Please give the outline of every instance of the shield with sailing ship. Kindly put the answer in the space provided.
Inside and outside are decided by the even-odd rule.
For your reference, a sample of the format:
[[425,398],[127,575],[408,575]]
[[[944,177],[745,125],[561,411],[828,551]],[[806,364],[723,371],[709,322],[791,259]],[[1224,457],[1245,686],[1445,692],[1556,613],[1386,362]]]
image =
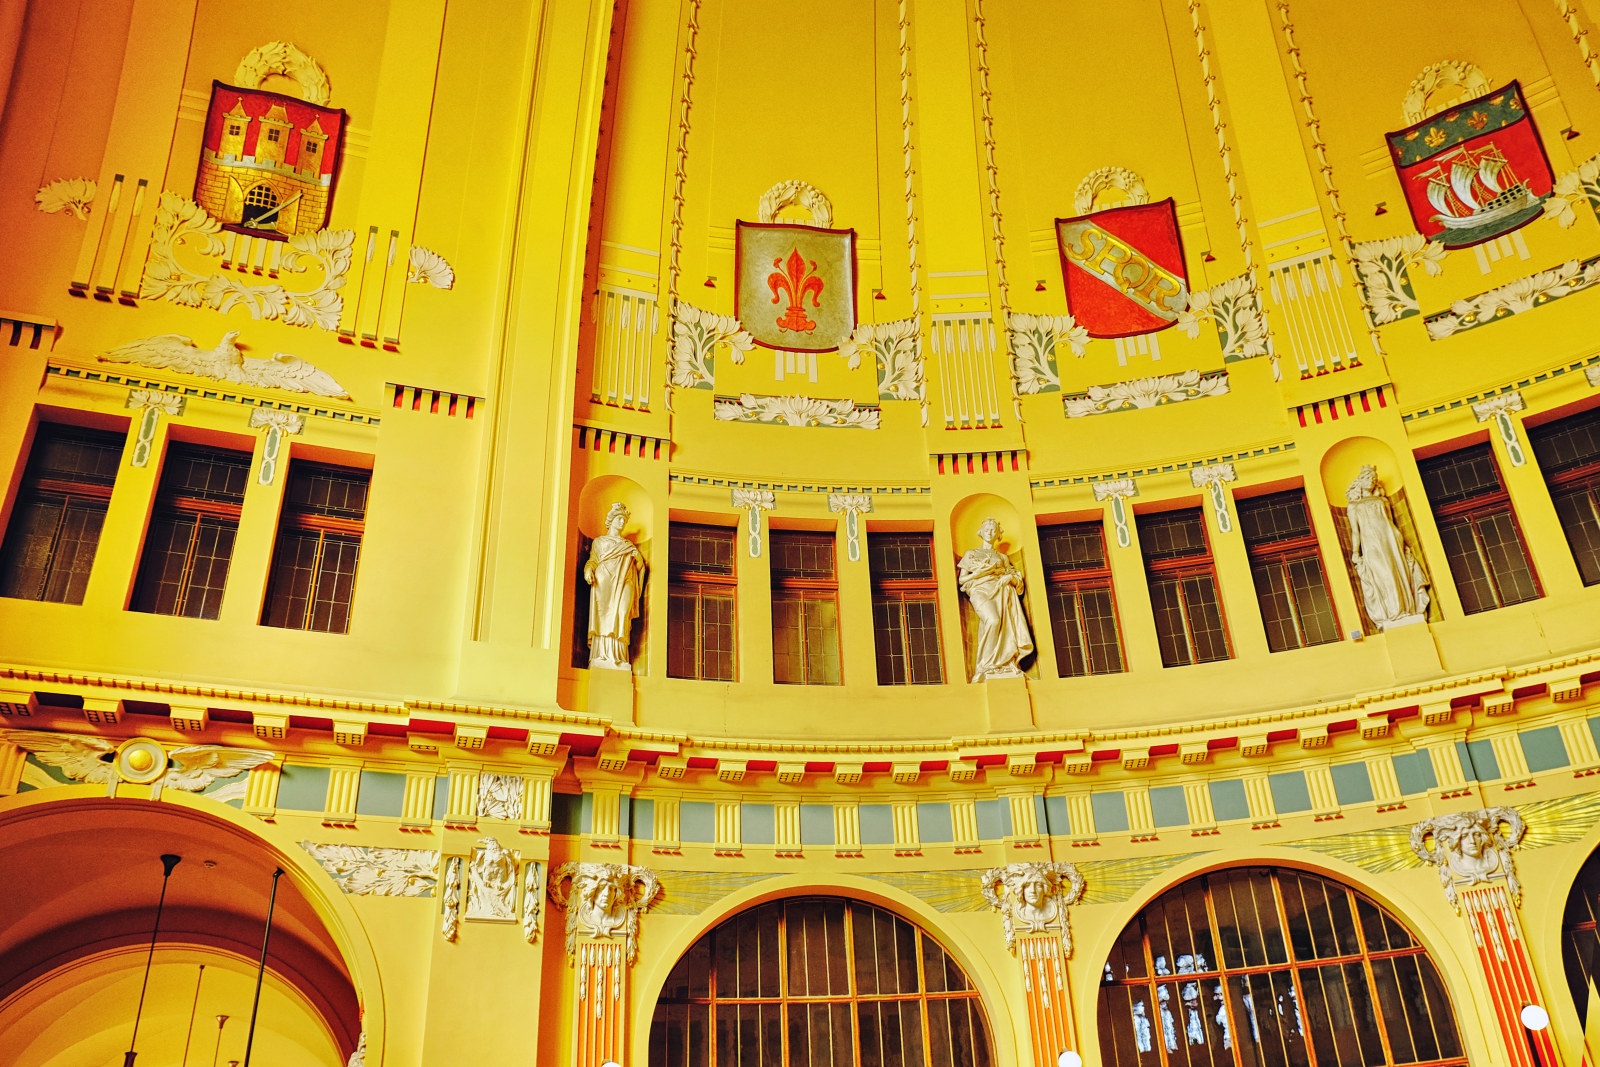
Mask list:
[[1124,337],[1158,331],[1173,325],[1188,301],[1187,278],[1173,198],[1154,203],[1116,207],[1073,218],[1055,220],[1068,307],[1075,320],[1094,338]]
[[1466,247],[1506,234],[1540,216],[1543,200],[1553,189],[1554,176],[1517,81],[1493,92],[1455,105],[1409,128],[1385,135],[1415,224],[1421,234],[1450,248]]
[[791,351],[818,352],[835,350],[856,327],[856,296],[855,231],[790,224],[738,222],[736,230],[736,261],[735,306],[740,323],[760,346]]

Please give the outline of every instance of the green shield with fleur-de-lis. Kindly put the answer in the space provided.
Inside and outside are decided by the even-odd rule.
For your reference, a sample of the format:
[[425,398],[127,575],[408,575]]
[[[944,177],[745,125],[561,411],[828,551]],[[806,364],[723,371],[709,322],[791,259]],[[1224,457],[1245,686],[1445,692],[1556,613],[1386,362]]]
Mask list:
[[738,319],[757,344],[776,349],[813,352],[834,350],[856,327],[856,290],[855,231],[796,225],[739,222],[737,226],[737,262],[735,300]]

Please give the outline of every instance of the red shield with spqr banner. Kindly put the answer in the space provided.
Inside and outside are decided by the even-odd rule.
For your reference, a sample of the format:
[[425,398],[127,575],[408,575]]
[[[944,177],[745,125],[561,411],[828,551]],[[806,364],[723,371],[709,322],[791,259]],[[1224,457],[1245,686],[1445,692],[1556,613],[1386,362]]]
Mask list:
[[736,269],[735,302],[738,319],[756,343],[769,348],[810,352],[831,351],[852,334],[856,324],[856,293],[855,232],[799,225],[738,222],[736,229]]
[[1055,220],[1069,312],[1094,338],[1116,338],[1158,331],[1175,324],[1188,299],[1187,278],[1173,198],[1155,203],[1117,207],[1077,217]]

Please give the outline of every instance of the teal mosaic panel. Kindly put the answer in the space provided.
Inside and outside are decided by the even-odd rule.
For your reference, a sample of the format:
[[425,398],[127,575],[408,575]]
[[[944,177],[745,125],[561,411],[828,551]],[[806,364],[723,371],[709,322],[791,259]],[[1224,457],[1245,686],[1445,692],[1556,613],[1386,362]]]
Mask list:
[[1331,765],[1330,770],[1338,803],[1343,807],[1373,802],[1374,798],[1369,772],[1365,762],[1348,763]]
[[1034,795],[1034,810],[1035,824],[1041,834],[1048,834],[1048,814],[1046,809],[1045,800],[1042,795]]
[[636,831],[640,839],[650,840],[654,832],[654,800],[646,798],[632,800],[632,807],[630,828],[627,836],[634,837]]
[[919,832],[924,843],[953,843],[953,818],[949,802],[927,802],[918,804]]
[[1479,781],[1493,781],[1502,777],[1497,760],[1494,754],[1492,742],[1485,740],[1457,742],[1459,756],[1464,770],[1469,777],[1474,777]]
[[980,840],[989,841],[998,840],[1010,835],[1012,831],[1009,800],[997,798],[977,801],[975,805],[977,822]]
[[1125,832],[1129,827],[1125,795],[1119,792],[1096,792],[1091,794],[1091,804],[1097,833]]
[[393,817],[399,818],[403,811],[406,776],[398,773],[362,770],[357,805],[357,815]]
[[438,776],[436,780],[432,813],[432,819],[441,820],[448,809],[449,791],[449,781],[448,776]]
[[1149,793],[1154,827],[1163,828],[1188,825],[1189,817],[1183,786],[1161,786],[1150,788]]
[[579,825],[582,833],[589,834],[593,832],[593,794],[583,793],[579,805],[580,814]]
[[[590,799],[586,796],[557,792],[552,795],[551,824],[551,834],[575,836],[581,832],[584,802]],[[436,814],[443,814],[445,801],[440,799]],[[447,781],[441,778],[441,783]]]
[[758,803],[742,803],[741,808],[741,838],[743,843],[753,845],[775,845],[775,810],[773,805]]
[[1292,771],[1272,774],[1268,774],[1268,782],[1275,809],[1280,814],[1292,814],[1311,810],[1312,806],[1304,771]]
[[1403,795],[1412,795],[1426,792],[1437,786],[1437,779],[1428,753],[1424,751],[1396,755],[1391,757],[1400,790]]
[[1229,821],[1249,818],[1249,808],[1245,789],[1242,780],[1223,780],[1208,782],[1215,817],[1219,821]]
[[290,810],[322,812],[325,808],[330,772],[328,767],[312,767],[286,764],[283,768],[280,780],[276,807]]
[[622,797],[619,806],[619,835],[624,838],[631,837],[632,830],[633,800],[628,797]]
[[1520,732],[1518,735],[1530,772],[1537,773],[1570,765],[1570,759],[1560,735],[1559,727],[1552,726]]
[[1071,833],[1070,821],[1066,799],[1059,796],[1047,796],[1045,800],[1045,820],[1044,824],[1049,834],[1059,836]]
[[804,845],[824,845],[831,846],[836,844],[834,829],[834,809],[832,805],[816,804],[801,804],[800,809],[801,838]]
[[680,841],[711,844],[715,839],[715,805],[710,802],[684,800],[680,805],[680,824],[679,835]]
[[894,844],[892,808],[885,804],[861,804],[859,810],[860,841],[864,845],[889,845]]

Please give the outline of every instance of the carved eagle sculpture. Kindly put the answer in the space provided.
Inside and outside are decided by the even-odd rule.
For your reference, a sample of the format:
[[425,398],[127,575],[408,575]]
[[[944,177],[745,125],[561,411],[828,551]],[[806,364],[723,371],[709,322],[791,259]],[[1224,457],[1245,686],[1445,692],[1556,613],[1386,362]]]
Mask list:
[[[34,754],[41,762],[57,768],[73,780],[90,784],[110,784],[121,780],[115,765],[117,742],[97,737],[32,731],[0,730],[0,738]],[[156,785],[192,792],[201,792],[215,781],[239,775],[273,758],[273,753],[259,750],[237,749],[213,745],[195,745],[167,749],[168,768]]]
[[102,362],[130,363],[154,369],[168,369],[221,381],[349,400],[349,393],[325,371],[293,355],[277,353],[270,359],[258,359],[245,356],[236,344],[240,331],[228,331],[213,349],[200,349],[190,337],[176,334],[163,334],[121,345],[99,356]]

